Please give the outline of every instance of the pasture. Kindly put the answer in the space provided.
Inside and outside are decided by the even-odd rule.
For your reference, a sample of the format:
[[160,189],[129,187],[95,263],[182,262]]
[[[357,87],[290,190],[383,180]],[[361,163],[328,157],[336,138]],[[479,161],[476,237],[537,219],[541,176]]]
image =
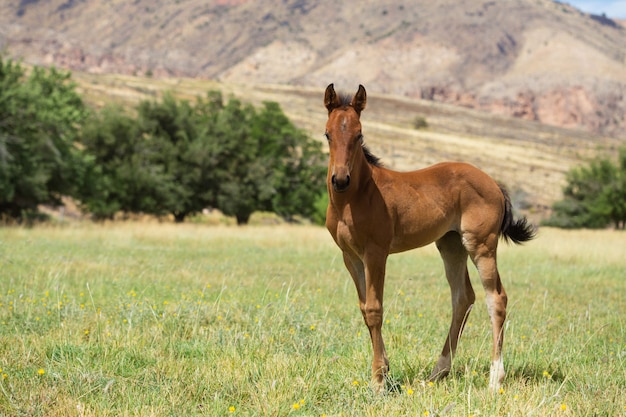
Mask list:
[[0,228],[0,415],[13,416],[420,416],[588,416],[626,416],[626,234],[613,231],[566,231],[541,228],[538,238],[519,248],[500,243],[499,267],[509,300],[504,349],[506,376],[502,390],[493,395],[488,391],[491,333],[482,290],[473,265],[469,268],[477,297],[448,379],[435,383],[424,382],[437,359],[448,329],[451,312],[449,290],[435,246],[391,256],[388,261],[383,332],[391,365],[388,393],[376,396],[369,388],[371,352],[369,337],[358,307],[356,292],[336,246],[325,229],[311,226],[242,227],[131,223],[105,225],[79,224],[60,227]]

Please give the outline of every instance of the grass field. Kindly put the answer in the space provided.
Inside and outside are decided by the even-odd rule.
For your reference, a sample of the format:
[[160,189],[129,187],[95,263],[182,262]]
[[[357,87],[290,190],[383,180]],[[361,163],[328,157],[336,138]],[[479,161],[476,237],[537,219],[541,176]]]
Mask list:
[[377,396],[368,388],[371,352],[367,331],[358,309],[355,291],[336,247],[325,229],[309,226],[247,227],[203,226],[148,223],[123,223],[103,226],[83,224],[60,227],[0,228],[0,415],[5,416],[396,416],[626,416],[626,234],[612,231],[567,231],[541,229],[538,239],[520,248],[501,245],[500,270],[510,299],[505,341],[505,365],[507,376],[502,390],[494,395],[488,392],[490,329],[481,287],[472,269],[478,302],[470,318],[449,378],[433,385],[425,382],[444,342],[450,315],[449,291],[436,250],[432,247],[390,257],[386,288],[386,323],[383,329],[391,362],[390,392]]

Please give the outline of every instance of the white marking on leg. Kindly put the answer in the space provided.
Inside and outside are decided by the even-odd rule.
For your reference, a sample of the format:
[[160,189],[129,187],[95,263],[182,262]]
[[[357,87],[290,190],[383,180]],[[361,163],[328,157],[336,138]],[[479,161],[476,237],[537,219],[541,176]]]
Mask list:
[[492,294],[487,294],[486,297],[486,304],[489,316],[491,321],[493,322],[494,308],[494,301],[493,296],[490,295]]
[[490,370],[490,376],[489,387],[493,392],[499,389],[504,378],[505,374],[502,358],[499,359],[492,362]]

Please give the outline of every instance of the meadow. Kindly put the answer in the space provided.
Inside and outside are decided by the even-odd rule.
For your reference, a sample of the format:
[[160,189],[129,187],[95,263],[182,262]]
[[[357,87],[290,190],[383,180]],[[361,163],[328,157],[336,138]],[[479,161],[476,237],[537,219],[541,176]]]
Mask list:
[[451,314],[449,291],[439,256],[433,246],[390,257],[386,281],[384,334],[391,363],[388,392],[376,396],[369,387],[371,351],[368,333],[358,308],[356,294],[339,252],[325,229],[313,226],[253,226],[243,227],[131,222],[104,225],[82,224],[30,228],[0,227],[0,416],[563,416],[626,416],[626,234],[614,231],[566,231],[542,228],[537,239],[519,248],[501,244],[498,264],[510,299],[504,353],[507,375],[502,389],[493,395],[488,389],[491,335],[483,294],[474,269],[470,268],[477,297],[449,377],[436,384],[425,382],[444,342]]

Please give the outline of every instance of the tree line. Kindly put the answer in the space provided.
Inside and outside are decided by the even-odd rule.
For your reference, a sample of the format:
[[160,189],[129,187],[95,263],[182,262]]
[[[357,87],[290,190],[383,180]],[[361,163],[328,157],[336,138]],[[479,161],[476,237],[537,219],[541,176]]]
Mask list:
[[206,208],[215,208],[245,224],[254,210],[271,211],[287,219],[299,216],[320,219],[319,201],[325,190],[325,159],[320,142],[313,140],[290,122],[277,103],[267,101],[260,109],[232,97],[227,99],[217,90],[193,101],[179,100],[167,92],[160,100],[143,100],[130,112],[118,106],[108,106],[99,111],[88,108],[77,92],[68,72],[35,67],[27,74],[20,64],[0,57],[0,215],[21,221],[37,215],[37,206],[43,204],[60,205],[62,196],[70,196],[79,202],[81,208],[95,219],[110,219],[117,213],[144,213],[158,216],[171,215],[178,223]]
[[[28,221],[38,215],[37,207],[43,204],[60,206],[63,196],[73,197],[94,219],[111,219],[118,213],[144,213],[159,216],[171,215],[178,223],[206,208],[215,208],[245,224],[254,211],[271,211],[287,219],[303,215],[321,224],[325,216],[325,158],[319,142],[313,140],[290,122],[277,103],[267,102],[259,109],[232,97],[227,99],[217,90],[193,101],[179,100],[167,93],[160,100],[143,100],[131,111],[115,106],[108,106],[99,111],[89,108],[78,93],[69,72],[36,67],[27,72],[21,65],[0,55],[0,218]],[[596,158],[587,165],[576,167],[567,173],[563,199],[553,205],[552,216],[542,224],[566,228],[602,228],[611,225],[622,230],[626,225],[626,146],[618,152],[617,164],[608,158]]]

